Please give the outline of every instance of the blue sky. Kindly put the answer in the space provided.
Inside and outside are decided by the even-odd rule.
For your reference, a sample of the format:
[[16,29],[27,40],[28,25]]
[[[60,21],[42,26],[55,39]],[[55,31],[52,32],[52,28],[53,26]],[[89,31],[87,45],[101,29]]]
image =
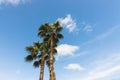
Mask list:
[[[39,69],[35,69],[32,65],[32,63],[28,63],[24,61],[24,57],[28,54],[25,50],[25,47],[32,44],[35,41],[41,40],[37,37],[37,32],[40,25],[46,23],[46,22],[53,23],[57,20],[59,20],[64,29],[62,32],[65,38],[61,40],[58,47],[57,46],[58,53],[57,57],[56,55],[55,69],[57,80],[120,80],[120,35],[120,0],[76,0],[78,1],[72,0],[68,0],[70,1],[64,0],[22,0],[0,0],[0,56],[0,80],[38,80],[39,76]],[[47,66],[45,69],[45,80],[49,80],[49,74]]]

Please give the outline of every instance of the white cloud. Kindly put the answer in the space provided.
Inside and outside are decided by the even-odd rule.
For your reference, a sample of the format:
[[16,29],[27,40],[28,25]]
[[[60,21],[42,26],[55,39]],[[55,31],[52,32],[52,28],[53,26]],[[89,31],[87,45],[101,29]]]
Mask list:
[[17,5],[21,3],[31,2],[29,1],[31,0],[0,0],[0,5],[5,4]]
[[68,64],[65,68],[64,66],[65,69],[74,70],[79,70],[80,71],[85,69],[78,64]]
[[73,55],[74,53],[75,52],[80,48],[77,46],[66,44],[62,44],[60,45],[56,48],[58,53],[58,55],[63,56],[69,55]]
[[109,76],[115,72],[118,71],[120,71],[120,65],[116,65],[118,66],[115,66],[109,69],[98,72],[92,73],[86,78],[83,80],[95,80],[103,78],[107,76]]
[[76,30],[77,28],[76,21],[72,19],[71,15],[69,14],[64,18],[58,18],[58,21],[60,21],[60,24],[64,27],[65,27],[70,31],[68,32],[72,32]]

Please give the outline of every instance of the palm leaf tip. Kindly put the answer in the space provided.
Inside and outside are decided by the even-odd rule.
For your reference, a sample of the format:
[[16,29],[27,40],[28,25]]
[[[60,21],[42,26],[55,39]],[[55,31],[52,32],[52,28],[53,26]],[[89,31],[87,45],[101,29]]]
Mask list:
[[25,61],[29,62],[33,61],[33,59],[32,55],[29,55],[25,57]]
[[53,53],[57,53],[57,50],[55,49],[53,49]]
[[38,47],[39,47],[40,43],[39,41],[35,42],[34,41],[34,45]]
[[57,37],[61,39],[63,38],[63,35],[61,34],[57,34]]
[[26,51],[31,52],[33,50],[33,46],[27,46],[26,49]]
[[39,67],[39,61],[35,61],[33,64],[33,65],[35,68]]
[[59,27],[56,29],[56,33],[57,31],[58,33],[62,31],[63,29],[63,27]]
[[56,21],[54,25],[55,26],[60,26],[60,22],[58,21]]

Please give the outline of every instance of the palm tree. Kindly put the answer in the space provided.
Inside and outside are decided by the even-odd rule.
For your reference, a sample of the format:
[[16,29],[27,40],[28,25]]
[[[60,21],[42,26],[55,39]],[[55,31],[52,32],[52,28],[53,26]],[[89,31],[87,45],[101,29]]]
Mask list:
[[50,76],[50,80],[56,80],[54,68],[54,63],[53,65],[54,61],[54,54],[57,52],[55,48],[57,47],[57,43],[59,42],[59,39],[63,38],[63,36],[60,32],[62,31],[62,27],[60,25],[58,21],[53,24],[46,23],[46,24],[40,26],[38,34],[38,36],[43,38],[45,42],[49,43],[48,44],[48,48],[49,46],[48,51],[49,55],[48,53],[49,57],[49,68]]
[[45,60],[47,60],[46,49],[46,43],[42,42],[44,43],[35,42],[33,46],[27,46],[26,49],[30,54],[29,55],[25,57],[26,61],[30,62],[33,61],[35,62],[33,63],[34,67],[39,67],[40,65],[40,75],[39,80],[43,80],[44,74],[44,68]]

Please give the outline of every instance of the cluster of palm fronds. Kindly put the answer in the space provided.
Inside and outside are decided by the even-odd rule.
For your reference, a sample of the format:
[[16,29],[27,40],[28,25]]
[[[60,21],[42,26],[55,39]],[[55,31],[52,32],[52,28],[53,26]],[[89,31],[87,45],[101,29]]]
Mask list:
[[45,63],[46,63],[49,69],[50,76],[50,80],[56,80],[54,68],[54,64],[55,58],[54,56],[57,52],[56,48],[59,41],[59,39],[63,38],[63,36],[60,32],[62,31],[62,27],[61,27],[59,22],[57,21],[53,24],[51,24],[47,23],[40,26],[38,30],[38,38],[39,36],[42,40],[42,42],[38,42],[40,41],[34,43],[32,46],[27,46],[26,49],[30,54],[27,56],[25,58],[26,61],[30,62],[34,61],[33,62],[34,67],[40,67],[40,76],[39,80],[43,80],[44,74],[44,69]]

